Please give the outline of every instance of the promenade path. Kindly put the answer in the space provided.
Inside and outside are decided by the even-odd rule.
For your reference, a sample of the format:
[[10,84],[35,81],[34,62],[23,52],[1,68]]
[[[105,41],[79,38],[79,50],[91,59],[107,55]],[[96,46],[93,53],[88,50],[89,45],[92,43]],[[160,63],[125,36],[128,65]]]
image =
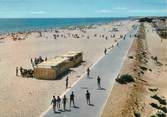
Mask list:
[[[114,84],[116,78],[120,71],[124,61],[127,55],[128,51],[131,46],[134,39],[134,35],[130,39],[130,35],[132,35],[136,34],[138,29],[137,25],[136,28],[135,28],[127,34],[126,33],[126,38],[120,41],[118,46],[116,45],[103,57],[91,68],[90,77],[91,78],[87,78],[86,74],[82,76],[83,78],[81,79],[71,88],[65,94],[68,99],[67,107],[67,111],[63,111],[56,113],[53,112],[52,108],[49,108],[48,110],[41,114],[41,117],[90,117],[98,117],[100,116],[106,102]],[[72,90],[73,92],[74,90],[75,98],[75,102],[76,108],[72,107],[69,106],[69,98]],[[88,89],[91,94],[91,106],[87,105],[86,100],[85,94]],[[103,89],[99,90],[97,87],[97,78],[98,74],[101,78],[101,85]]]

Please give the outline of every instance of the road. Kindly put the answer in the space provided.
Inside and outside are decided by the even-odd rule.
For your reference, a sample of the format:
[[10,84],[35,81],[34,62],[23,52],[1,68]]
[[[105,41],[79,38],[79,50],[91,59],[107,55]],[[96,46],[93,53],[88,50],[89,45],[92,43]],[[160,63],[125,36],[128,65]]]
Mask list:
[[[126,36],[125,40],[123,39],[120,41],[118,46],[116,45],[96,64],[91,68],[90,77],[92,78],[87,78],[87,76],[85,75],[69,90],[65,94],[68,99],[67,110],[69,111],[62,111],[54,114],[52,108],[49,109],[40,116],[47,117],[99,117],[101,113],[111,91],[115,81],[115,79],[120,71],[127,54],[130,47],[131,47],[134,37],[130,38],[130,35],[135,35],[138,29],[139,28],[135,28],[135,29],[129,32]],[[75,102],[76,108],[72,107],[69,106],[69,98],[72,90],[73,92],[74,90],[75,98]],[[85,95],[87,89],[91,94],[91,106],[87,105]],[[100,91],[97,87],[97,78],[98,74],[101,78],[101,85],[103,89]]]

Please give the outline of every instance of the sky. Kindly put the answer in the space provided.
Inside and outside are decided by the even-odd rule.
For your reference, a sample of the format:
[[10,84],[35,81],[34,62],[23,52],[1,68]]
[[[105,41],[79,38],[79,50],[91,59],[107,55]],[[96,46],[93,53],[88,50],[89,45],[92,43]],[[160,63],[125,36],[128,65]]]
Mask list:
[[73,18],[80,17],[84,18],[85,17],[118,17],[139,16],[167,16],[167,0],[0,0],[0,18]]

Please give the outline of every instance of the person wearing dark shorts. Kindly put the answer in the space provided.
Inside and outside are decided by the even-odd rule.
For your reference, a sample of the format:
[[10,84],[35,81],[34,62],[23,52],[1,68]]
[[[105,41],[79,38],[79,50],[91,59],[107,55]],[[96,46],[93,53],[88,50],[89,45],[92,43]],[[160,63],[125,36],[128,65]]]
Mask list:
[[88,66],[87,71],[87,77],[90,77],[90,68]]
[[88,90],[86,92],[86,100],[88,105],[90,105],[90,94]]
[[67,99],[65,94],[62,100],[64,111],[66,111],[66,107]]
[[68,87],[68,77],[67,75],[66,82],[66,90]]
[[70,106],[71,108],[71,103],[73,103],[74,108],[75,106],[74,100],[75,94],[74,96],[73,90],[70,96]]
[[105,48],[104,53],[106,56],[107,52],[107,49]]
[[56,103],[57,101],[54,95],[53,98],[51,102],[51,103],[53,106],[53,111],[56,112]]
[[60,110],[61,99],[58,95],[57,100],[57,109]]
[[97,84],[99,89],[101,89],[101,79],[98,75],[97,80]]

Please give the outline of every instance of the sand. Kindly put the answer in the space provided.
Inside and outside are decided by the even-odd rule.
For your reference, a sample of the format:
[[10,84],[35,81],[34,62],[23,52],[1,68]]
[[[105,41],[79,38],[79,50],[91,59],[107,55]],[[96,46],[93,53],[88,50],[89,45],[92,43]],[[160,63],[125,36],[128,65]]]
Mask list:
[[[131,29],[132,25],[136,23],[135,21],[120,21],[122,22],[117,22],[101,25],[94,25],[93,27],[85,28],[81,29],[77,28],[73,30],[71,29],[58,29],[59,33],[55,33],[55,29],[38,32],[38,31],[19,33],[13,34],[18,38],[25,39],[23,40],[19,40],[13,41],[11,34],[1,35],[0,46],[0,64],[1,68],[0,73],[0,93],[1,91],[0,98],[0,117],[34,117],[39,116],[42,112],[46,110],[50,104],[51,99],[53,95],[57,96],[62,94],[65,90],[65,76],[58,80],[51,81],[43,80],[38,80],[34,78],[24,78],[15,76],[15,70],[17,66],[21,66],[24,68],[32,68],[30,60],[32,58],[39,57],[39,56],[51,58],[62,54],[70,50],[77,51],[83,51],[84,61],[81,65],[76,68],[73,68],[71,73],[68,74],[69,78],[69,85],[71,85],[84,73],[88,66],[90,66],[98,60],[103,54],[105,48],[110,48],[116,41],[120,39],[120,35],[124,35]],[[116,26],[119,28],[119,32],[111,32],[112,28]],[[63,35],[63,37],[59,37],[54,40],[53,34]],[[80,38],[75,38],[70,35],[75,34],[80,35]],[[109,36],[115,33],[115,39]],[[106,36],[104,38],[100,37],[102,34]],[[107,40],[105,39],[107,35]],[[97,36],[95,37],[95,33]],[[89,39],[87,38],[89,35]]]
[[[142,44],[138,42],[140,41],[134,40],[133,44],[129,52],[122,69],[119,74],[130,74],[135,78],[135,82],[126,84],[120,84],[117,82],[115,82],[114,86],[103,111],[102,117],[135,117],[138,115],[142,117],[149,117],[156,114],[159,110],[160,111],[166,116],[166,112],[162,112],[165,111],[159,108],[160,107],[162,107],[167,108],[166,104],[160,104],[160,102],[156,99],[152,99],[154,98],[150,97],[156,95],[162,99],[166,100],[167,98],[167,82],[166,78],[167,70],[167,40],[163,40],[158,36],[156,32],[152,31],[152,28],[150,24],[145,24],[146,35],[145,36],[146,38],[142,40]],[[153,55],[153,57],[157,56],[159,61],[162,65],[159,66],[152,58]],[[138,66],[143,66],[147,68],[147,70],[145,71],[141,70]],[[151,103],[157,104],[158,108],[151,105]],[[139,58],[137,59],[138,56],[142,56],[141,62],[140,60],[139,62]],[[145,52],[146,52],[146,56],[144,56],[140,53]],[[130,60],[129,56],[133,56],[135,58],[131,59]],[[140,73],[144,72],[144,74]],[[154,91],[151,90],[153,89]]]

